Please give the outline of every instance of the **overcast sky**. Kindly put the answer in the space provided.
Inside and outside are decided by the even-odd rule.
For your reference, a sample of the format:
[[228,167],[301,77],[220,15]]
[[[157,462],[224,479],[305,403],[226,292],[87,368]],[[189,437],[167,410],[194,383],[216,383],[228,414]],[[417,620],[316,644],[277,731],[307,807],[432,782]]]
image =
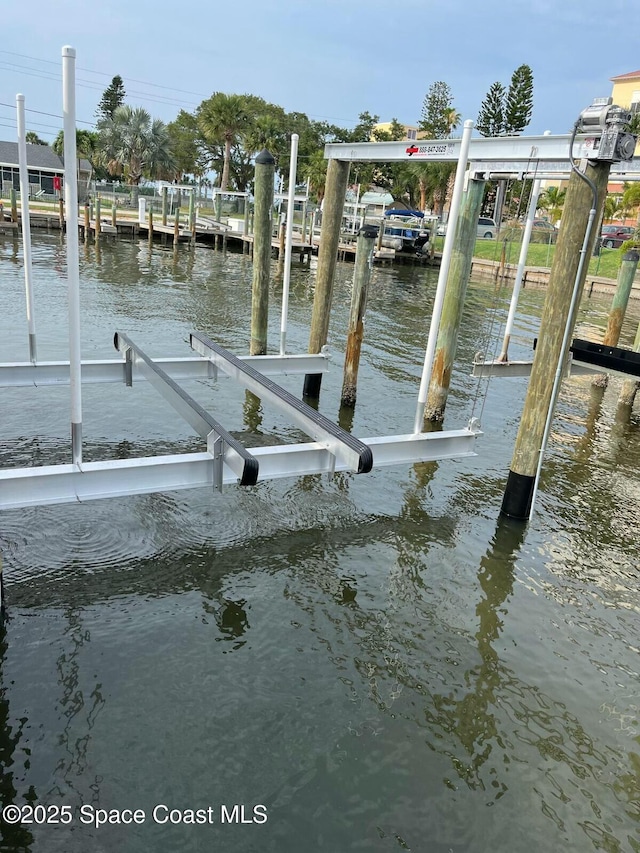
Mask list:
[[352,127],[363,110],[409,124],[418,122],[428,85],[440,79],[450,84],[455,106],[464,119],[477,117],[479,106],[491,83],[498,80],[507,85],[514,69],[524,62],[532,67],[534,78],[534,112],[527,133],[566,133],[591,99],[611,94],[610,77],[640,69],[640,0],[421,0],[410,2],[395,0],[273,0],[181,0],[82,2],[78,0],[20,0],[2,3],[3,37],[0,48],[0,139],[15,139],[15,94],[26,95],[27,127],[51,142],[61,125],[60,55],[63,44],[77,49],[77,114],[80,128],[92,125],[98,100],[114,74],[123,76],[129,104],[144,106],[155,116],[170,122],[181,108],[192,110],[214,91],[256,94],[287,109]]

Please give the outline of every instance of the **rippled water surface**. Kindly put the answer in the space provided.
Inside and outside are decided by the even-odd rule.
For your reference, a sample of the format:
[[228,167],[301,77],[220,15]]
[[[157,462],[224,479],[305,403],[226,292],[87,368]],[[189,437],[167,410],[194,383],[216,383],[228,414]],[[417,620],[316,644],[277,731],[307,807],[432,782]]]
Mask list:
[[[526,530],[496,522],[527,381],[493,379],[479,386],[468,374],[475,351],[492,351],[506,315],[508,293],[478,282],[470,287],[446,425],[454,428],[481,414],[484,433],[475,458],[376,471],[368,475],[308,476],[214,494],[200,490],[4,512],[0,529],[9,617],[0,648],[0,742],[2,802],[71,808],[70,825],[0,824],[2,851],[333,851],[640,851],[639,567],[640,429],[638,414],[625,422],[616,410],[618,379],[599,397],[584,378],[565,383],[543,476],[537,514]],[[153,356],[188,356],[188,332],[199,329],[239,354],[248,350],[251,268],[246,256],[197,248],[178,252],[123,242],[81,252],[83,357],[111,358],[113,331],[126,332]],[[426,269],[379,267],[373,272],[353,432],[362,437],[411,432],[436,275]],[[85,457],[94,459],[197,450],[201,444],[151,387],[86,386],[83,390]],[[1,466],[68,462],[69,388],[2,389]],[[35,317],[40,359],[66,358],[65,249],[56,235],[34,237]],[[235,434],[252,444],[299,441],[300,436],[277,411],[262,407],[227,380],[185,383],[188,390]],[[0,237],[0,360],[27,359],[22,262],[16,244]],[[332,367],[322,386],[321,411],[337,421],[352,265],[338,265],[331,329]],[[293,266],[289,351],[306,350],[316,269]],[[525,357],[538,326],[542,293],[525,289],[511,355]],[[79,819],[84,809],[142,809],[144,823],[94,827]],[[594,297],[583,302],[579,323],[586,336],[596,337],[606,322],[607,301]],[[212,808],[213,824],[165,823],[159,804],[179,810]],[[246,822],[265,805],[267,823],[221,824],[222,805],[244,804]],[[269,350],[277,351],[281,285],[274,266]],[[640,314],[635,302],[624,325],[623,343],[631,343]],[[282,384],[299,394],[302,379],[289,376]]]

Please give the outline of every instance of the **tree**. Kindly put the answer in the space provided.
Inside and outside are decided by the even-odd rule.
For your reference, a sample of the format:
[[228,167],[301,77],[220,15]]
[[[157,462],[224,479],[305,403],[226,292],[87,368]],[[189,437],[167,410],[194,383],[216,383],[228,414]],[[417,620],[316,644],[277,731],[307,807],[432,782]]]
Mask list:
[[[95,161],[98,145],[99,135],[97,132],[79,129],[76,129],[76,151],[78,157],[83,157],[91,161],[93,166]],[[60,130],[52,145],[54,151],[59,157],[64,157],[64,131]]]
[[176,163],[171,150],[169,133],[165,124],[160,119],[153,119],[145,109],[120,106],[115,111],[112,118],[105,118],[98,122],[100,156],[111,175],[122,175],[132,186],[132,201],[135,207],[138,202],[138,187],[143,176],[158,178],[173,176],[176,171]]
[[104,92],[96,110],[96,116],[99,121],[105,119],[112,119],[116,110],[124,104],[126,94],[122,78],[118,74],[112,78],[111,83]]
[[26,143],[31,144],[45,146],[49,144],[40,138],[36,133],[32,131],[27,131],[25,137]]
[[476,128],[481,135],[485,137],[496,137],[504,134],[505,130],[505,106],[506,90],[503,84],[496,80],[490,87],[481,105],[476,124]]
[[167,125],[167,130],[170,140],[170,145],[175,165],[174,179],[181,181],[184,175],[202,176],[206,170],[201,151],[198,144],[199,135],[196,117],[182,109],[175,120]]
[[566,196],[566,189],[561,189],[555,186],[549,186],[540,196],[538,202],[538,207],[549,212],[553,223],[555,223],[560,217]]
[[524,63],[513,72],[507,93],[505,105],[505,132],[509,135],[519,135],[530,122],[533,106],[533,76],[531,68]]
[[450,87],[444,81],[436,81],[430,86],[424,99],[419,127],[430,138],[447,138],[452,130],[459,122],[461,116],[452,108],[452,95]]
[[247,129],[249,122],[249,117],[243,96],[235,95],[227,95],[221,92],[217,92],[200,104],[196,114],[198,126],[204,138],[206,144],[213,147],[220,144],[224,145],[223,166],[220,187],[223,192],[227,190],[229,183],[231,153],[232,147],[238,143],[242,132]]
[[320,149],[313,153],[302,166],[302,175],[309,180],[310,188],[311,192],[315,195],[317,203],[320,204],[324,196],[328,161],[324,157],[323,153]]

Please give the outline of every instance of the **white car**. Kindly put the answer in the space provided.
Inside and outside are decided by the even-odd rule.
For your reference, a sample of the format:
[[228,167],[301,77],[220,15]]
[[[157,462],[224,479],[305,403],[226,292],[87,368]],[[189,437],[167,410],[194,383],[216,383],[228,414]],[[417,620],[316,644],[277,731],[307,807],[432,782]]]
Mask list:
[[[479,217],[478,221],[477,234],[479,238],[493,239],[496,237],[497,227],[495,220],[487,217]],[[447,223],[441,223],[438,227],[436,232],[438,236],[446,236],[447,227]]]

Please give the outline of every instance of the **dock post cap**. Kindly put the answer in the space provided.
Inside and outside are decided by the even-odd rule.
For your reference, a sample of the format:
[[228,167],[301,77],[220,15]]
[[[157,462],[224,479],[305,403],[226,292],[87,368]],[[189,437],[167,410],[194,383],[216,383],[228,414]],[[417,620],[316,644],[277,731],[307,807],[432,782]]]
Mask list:
[[275,160],[273,156],[267,149],[264,149],[257,155],[255,160],[256,164],[267,165],[275,165]]

